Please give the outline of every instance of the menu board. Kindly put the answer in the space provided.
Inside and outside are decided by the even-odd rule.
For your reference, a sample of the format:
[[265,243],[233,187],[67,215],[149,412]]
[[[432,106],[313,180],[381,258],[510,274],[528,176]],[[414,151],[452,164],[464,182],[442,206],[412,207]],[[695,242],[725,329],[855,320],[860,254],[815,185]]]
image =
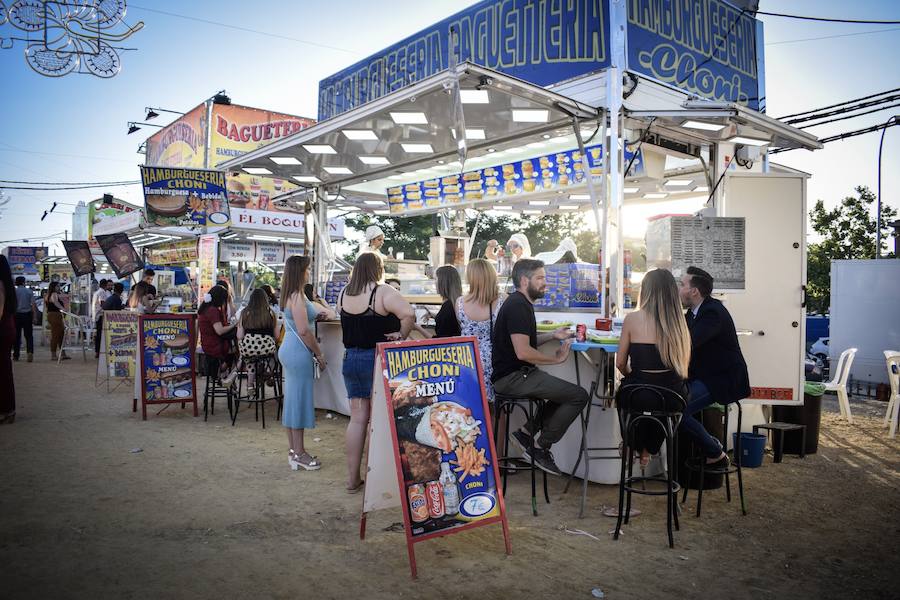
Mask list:
[[[519,160],[491,167],[393,187],[386,189],[390,213],[402,213],[451,206],[455,204],[488,202],[541,192],[558,191],[585,182],[586,170],[596,179],[602,177],[603,161],[603,145],[586,147],[586,158],[577,149]],[[626,165],[635,153],[625,150]],[[642,165],[643,161],[635,160],[634,166]]]
[[150,167],[140,166],[144,195],[147,224],[161,227],[172,226],[198,227],[217,226],[226,226],[230,224],[230,217],[224,172],[210,170],[178,168]]
[[129,379],[134,377],[136,352],[138,321],[138,314],[130,311],[112,311],[108,310],[103,312],[103,339],[105,346],[104,356],[106,365],[107,376],[112,379]]
[[407,534],[411,539],[444,534],[466,525],[495,522],[505,517],[501,492],[497,486],[499,473],[494,455],[490,415],[484,394],[483,375],[474,337],[379,344],[384,367],[383,377],[402,505]]
[[215,285],[218,268],[218,249],[219,239],[217,235],[201,235],[198,244],[198,273],[197,277],[198,289],[198,299],[201,301],[210,288]]
[[196,239],[190,239],[164,243],[145,248],[147,260],[150,264],[162,266],[167,265],[185,265],[198,260],[198,245]]
[[572,263],[570,264],[554,264],[545,266],[546,278],[546,289],[544,297],[535,302],[535,306],[546,308],[600,308],[599,282],[600,272],[599,265],[583,263]]
[[330,306],[336,306],[340,294],[347,285],[349,281],[348,275],[336,275],[332,280],[325,283],[325,288],[323,298]]
[[138,328],[139,342],[138,349],[140,360],[140,390],[143,418],[146,419],[146,405],[153,404],[194,403],[194,416],[198,415],[194,350],[196,344],[195,331],[195,315],[173,314],[140,314]]

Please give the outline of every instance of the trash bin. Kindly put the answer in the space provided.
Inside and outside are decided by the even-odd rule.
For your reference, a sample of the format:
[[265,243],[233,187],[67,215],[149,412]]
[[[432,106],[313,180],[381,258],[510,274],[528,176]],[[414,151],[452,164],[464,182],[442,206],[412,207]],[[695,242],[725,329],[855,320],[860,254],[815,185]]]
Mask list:
[[[740,434],[741,451],[739,461],[741,467],[753,468],[757,468],[762,465],[767,438],[766,435],[750,433],[745,432]],[[734,447],[736,450],[738,441],[738,433],[732,433]]]
[[[683,487],[690,489],[700,489],[700,476],[699,472],[689,470],[685,465],[685,459],[692,457],[700,456],[699,449],[695,447],[690,438],[686,435],[679,433],[676,438],[678,463],[676,467],[676,481]],[[720,405],[714,404],[701,411],[701,421],[705,429],[714,437],[722,441],[724,436],[724,425],[722,415],[725,408]],[[722,488],[724,481],[724,475],[705,473],[702,489],[706,490]]]
[[[817,453],[821,416],[822,397],[825,391],[825,384],[806,381],[804,389],[804,404],[800,406],[773,406],[773,421],[806,425],[806,441],[805,454],[812,454]],[[802,436],[800,431],[790,431],[784,433],[784,445],[783,452],[789,454],[800,454]],[[778,436],[773,436],[773,448],[777,453]]]

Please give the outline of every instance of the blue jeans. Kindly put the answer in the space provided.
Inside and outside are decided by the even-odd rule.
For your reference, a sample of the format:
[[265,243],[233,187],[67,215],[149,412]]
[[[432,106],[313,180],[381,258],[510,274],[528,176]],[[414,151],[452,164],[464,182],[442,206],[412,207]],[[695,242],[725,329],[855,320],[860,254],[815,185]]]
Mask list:
[[347,393],[349,398],[372,398],[373,374],[376,349],[346,348],[342,368],[342,373]]
[[688,434],[699,447],[704,455],[709,458],[716,458],[722,453],[721,442],[706,431],[701,422],[696,419],[694,415],[715,402],[705,384],[697,380],[693,380],[689,382],[690,388],[690,401],[686,406],[680,426],[682,432]]

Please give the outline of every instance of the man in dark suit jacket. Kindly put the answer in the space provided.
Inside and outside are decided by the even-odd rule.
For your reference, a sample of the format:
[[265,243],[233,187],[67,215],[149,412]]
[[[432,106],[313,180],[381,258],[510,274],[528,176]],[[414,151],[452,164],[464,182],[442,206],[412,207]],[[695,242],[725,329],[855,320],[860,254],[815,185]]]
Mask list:
[[681,425],[682,431],[691,436],[700,447],[709,464],[714,466],[727,465],[728,460],[719,441],[708,433],[694,415],[714,402],[724,405],[749,397],[751,391],[746,363],[742,355],[732,317],[721,301],[712,298],[713,277],[703,270],[692,266],[682,278],[679,291],[682,303],[687,309],[686,318],[691,335],[692,349],[689,371],[691,397],[684,414]]

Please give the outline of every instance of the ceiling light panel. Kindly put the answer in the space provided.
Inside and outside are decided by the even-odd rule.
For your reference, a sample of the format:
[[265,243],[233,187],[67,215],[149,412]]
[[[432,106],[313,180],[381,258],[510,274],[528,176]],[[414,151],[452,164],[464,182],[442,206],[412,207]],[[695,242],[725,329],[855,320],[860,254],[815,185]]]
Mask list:
[[639,192],[639,188],[637,187],[624,187],[623,189],[623,193],[628,194],[634,194]]
[[460,90],[460,99],[463,104],[490,104],[490,99],[487,90]]
[[390,164],[389,160],[383,156],[359,156],[359,160],[365,164],[370,165],[386,165]]
[[545,123],[549,120],[549,110],[545,109],[512,109],[512,118],[514,122]]
[[408,153],[433,153],[433,150],[431,144],[425,143],[402,143],[401,145],[404,151]]
[[669,195],[666,193],[648,193],[641,196],[645,199],[661,199],[666,197]]
[[265,175],[272,174],[272,171],[266,168],[256,167],[244,167],[243,170],[249,174],[258,175]]
[[693,180],[687,179],[670,179],[665,182],[665,185],[671,187],[684,187],[689,186],[693,184]]
[[318,183],[322,180],[314,176],[308,175],[302,176],[293,176],[293,179],[299,182],[304,183]]
[[347,130],[342,130],[342,133],[347,139],[355,141],[376,141],[379,139],[373,130],[363,129],[349,129]]
[[769,140],[748,137],[742,136],[735,136],[726,140],[727,142],[735,144],[740,144],[754,146],[762,146],[770,144]]
[[322,168],[327,172],[331,174],[338,175],[352,175],[353,173],[349,168],[341,166],[326,166]]
[[719,131],[725,128],[725,125],[692,120],[688,120],[683,122],[681,126],[684,128],[694,129],[708,131]]
[[426,115],[422,112],[391,112],[390,115],[393,121],[397,124],[427,124],[428,122]]
[[485,130],[482,128],[467,128],[465,131],[465,135],[467,140],[482,140],[486,139]]
[[298,165],[302,164],[297,158],[293,157],[269,157],[272,161],[279,165]]
[[302,146],[308,153],[314,154],[336,154],[336,150],[330,145],[324,144],[306,144]]

